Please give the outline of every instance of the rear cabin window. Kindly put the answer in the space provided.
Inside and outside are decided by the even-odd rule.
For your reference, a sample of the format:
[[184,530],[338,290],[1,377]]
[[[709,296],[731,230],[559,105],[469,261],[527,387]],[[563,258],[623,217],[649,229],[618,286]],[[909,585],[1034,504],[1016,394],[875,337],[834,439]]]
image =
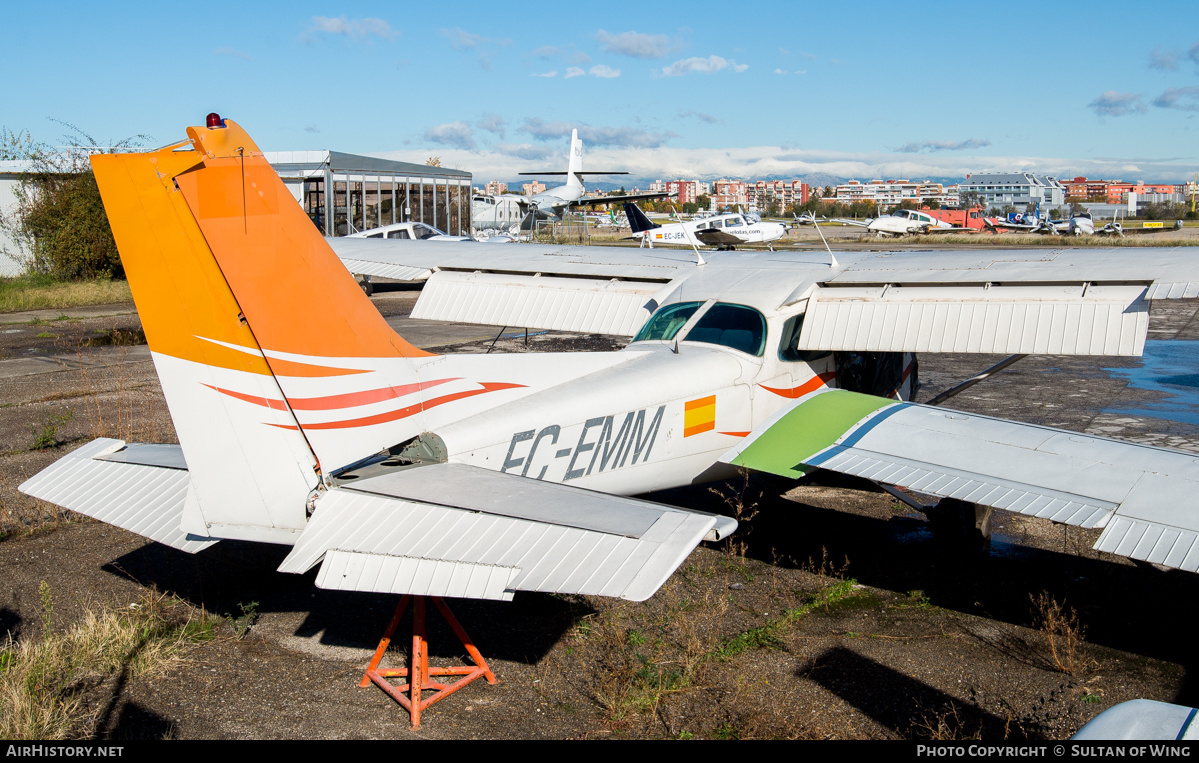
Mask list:
[[766,325],[763,316],[755,309],[739,305],[718,303],[707,312],[686,335],[684,341],[708,343],[728,347],[758,357],[763,355],[766,336]]
[[679,303],[663,307],[645,324],[632,341],[655,340],[671,340],[703,303],[697,301],[691,302]]
[[393,239],[403,239],[407,240],[411,238],[408,231],[403,229],[393,231],[388,234],[388,238]]
[[822,358],[830,354],[828,350],[801,350],[797,349],[805,315],[801,313],[788,319],[784,324],[780,339],[778,354],[780,360],[790,362],[804,361],[809,362]]

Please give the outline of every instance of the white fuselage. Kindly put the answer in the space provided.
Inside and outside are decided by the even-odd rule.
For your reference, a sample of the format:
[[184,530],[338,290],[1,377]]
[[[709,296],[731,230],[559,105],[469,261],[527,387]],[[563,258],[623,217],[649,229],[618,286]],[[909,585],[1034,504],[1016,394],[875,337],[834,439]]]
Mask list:
[[917,211],[903,209],[889,215],[882,216],[870,222],[865,226],[869,232],[880,234],[903,235],[921,232],[933,228],[949,228],[954,227],[929,215]]
[[782,238],[786,232],[786,226],[780,223],[763,222],[755,217],[738,214],[727,214],[684,222],[667,224],[638,234],[643,242],[651,245],[701,246],[705,245],[696,235],[699,231],[708,229],[717,230],[738,239],[740,243],[769,243]]

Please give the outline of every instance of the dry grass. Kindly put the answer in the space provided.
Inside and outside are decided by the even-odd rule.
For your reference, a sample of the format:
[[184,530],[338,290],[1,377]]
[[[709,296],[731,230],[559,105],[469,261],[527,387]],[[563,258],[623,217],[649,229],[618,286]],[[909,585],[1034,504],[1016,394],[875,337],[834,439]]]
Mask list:
[[104,305],[131,301],[132,297],[127,280],[97,280],[77,282],[59,282],[44,278],[22,276],[14,278],[0,278],[0,313],[4,313],[40,309],[58,309],[79,306]]
[[1040,630],[1048,645],[1052,662],[1056,670],[1072,676],[1078,675],[1093,665],[1093,661],[1085,657],[1080,651],[1084,642],[1085,630],[1074,609],[1061,604],[1046,591],[1036,596],[1030,596],[1034,609],[1034,624]]
[[53,605],[48,585],[42,582],[43,624],[41,637],[7,642],[0,651],[0,738],[52,740],[89,737],[92,733],[106,703],[105,693],[112,694],[114,682],[118,687],[126,677],[158,672],[178,658],[188,644],[213,638],[218,619],[155,591],[146,591],[139,601],[126,610],[88,610],[80,620],[64,632],[53,631]]

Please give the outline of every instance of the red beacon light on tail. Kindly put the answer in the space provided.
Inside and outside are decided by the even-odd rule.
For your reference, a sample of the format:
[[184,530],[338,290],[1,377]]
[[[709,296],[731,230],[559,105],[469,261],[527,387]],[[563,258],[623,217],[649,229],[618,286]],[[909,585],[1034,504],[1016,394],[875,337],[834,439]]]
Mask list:
[[217,113],[213,112],[207,115],[206,120],[206,126],[211,129],[214,128],[223,128],[226,126],[223,119]]

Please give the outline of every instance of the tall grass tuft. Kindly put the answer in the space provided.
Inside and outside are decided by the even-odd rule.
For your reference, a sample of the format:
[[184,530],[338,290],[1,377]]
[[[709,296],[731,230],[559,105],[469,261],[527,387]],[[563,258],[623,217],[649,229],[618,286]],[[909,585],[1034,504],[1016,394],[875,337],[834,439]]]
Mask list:
[[11,636],[0,649],[0,738],[56,740],[91,736],[101,702],[93,700],[108,680],[118,675],[131,676],[156,672],[175,660],[188,644],[213,638],[218,619],[152,589],[127,609],[88,611],[64,633],[52,630],[53,604],[49,588],[43,581],[41,592],[43,605],[43,631],[40,637],[14,641]]

